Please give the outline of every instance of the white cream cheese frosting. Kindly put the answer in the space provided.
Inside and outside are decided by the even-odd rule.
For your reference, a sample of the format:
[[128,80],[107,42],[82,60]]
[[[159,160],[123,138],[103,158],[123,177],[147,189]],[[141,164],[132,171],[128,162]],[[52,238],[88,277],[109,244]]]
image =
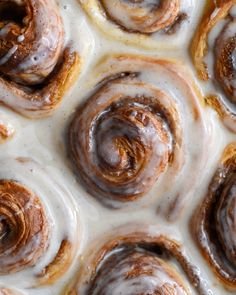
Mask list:
[[[107,70],[105,58],[120,55],[132,54],[160,59],[171,59],[176,60],[186,68],[200,92],[198,97],[203,97],[215,85],[208,85],[198,80],[188,53],[189,43],[200,19],[204,8],[204,1],[182,1],[183,7],[187,7],[191,20],[184,24],[183,33],[179,32],[172,41],[169,36],[160,41],[160,36],[156,35],[155,40],[149,39],[150,44],[149,49],[138,46],[133,33],[131,37],[132,42],[125,40],[128,33],[118,33],[118,39],[113,35],[117,28],[110,27],[111,34],[104,33],[88,15],[77,0],[57,0],[65,28],[65,45],[70,44],[74,50],[78,52],[82,63],[80,76],[64,98],[61,105],[50,118],[35,120],[27,119],[5,107],[1,106],[1,112],[9,125],[14,127],[15,133],[12,139],[0,145],[0,179],[13,179],[21,182],[35,192],[41,198],[53,227],[47,254],[33,269],[27,269],[18,273],[0,276],[0,287],[5,288],[12,288],[14,292],[22,294],[43,295],[51,295],[64,294],[66,288],[80,270],[81,263],[86,257],[88,248],[97,249],[102,237],[106,237],[108,233],[116,234],[115,229],[131,224],[131,228],[141,224],[146,224],[149,231],[156,230],[156,226],[181,243],[185,252],[197,270],[209,295],[233,294],[223,288],[202,256],[190,233],[189,222],[197,207],[205,195],[210,181],[215,172],[220,158],[227,144],[236,141],[236,135],[228,130],[221,122],[214,110],[198,102],[200,109],[203,123],[200,127],[201,131],[190,123],[187,127],[185,148],[187,156],[190,150],[192,156],[187,158],[187,173],[180,175],[171,190],[163,196],[159,191],[168,191],[172,176],[166,177],[159,189],[159,182],[154,183],[152,189],[145,194],[145,198],[153,201],[147,203],[142,202],[123,207],[117,210],[107,208],[93,198],[77,180],[67,155],[66,140],[69,125],[78,107],[90,97],[95,85],[110,72],[101,72]],[[66,233],[75,248],[74,258],[65,274],[52,285],[40,286],[36,283],[35,273],[50,261],[61,240]],[[165,72],[159,74],[158,85],[174,96],[180,105],[183,89],[177,89],[178,85],[171,87]],[[183,203],[181,214],[175,216],[173,223],[168,219],[166,214],[170,200],[174,200],[179,194]],[[96,8],[92,13],[99,18],[99,22],[104,22],[104,28],[108,26],[107,20],[103,16],[97,15]],[[152,84],[155,79],[147,72],[141,77]],[[20,158],[32,158],[34,160],[22,165],[15,159]],[[188,112],[188,108],[182,105],[181,111],[187,118],[192,116]],[[54,184],[50,188],[50,183],[44,172],[56,181],[56,189]],[[201,169],[196,164],[196,158],[201,153],[203,157],[202,163],[198,163]],[[35,160],[45,170],[42,174],[35,166]],[[193,295],[198,293],[188,282],[188,288]],[[179,266],[177,271],[186,277]],[[171,42],[174,42],[174,50],[171,50]],[[165,41],[168,49],[162,48]],[[4,95],[4,90],[0,85],[0,90]],[[181,197],[182,190],[187,194]],[[81,0],[82,4],[86,4],[86,0]],[[116,64],[112,71],[116,72]],[[117,286],[118,290],[122,290],[121,286]],[[126,230],[131,231],[129,225]],[[154,1],[148,1],[149,5]],[[189,187],[189,183],[195,184]],[[167,78],[162,81],[162,77]]]

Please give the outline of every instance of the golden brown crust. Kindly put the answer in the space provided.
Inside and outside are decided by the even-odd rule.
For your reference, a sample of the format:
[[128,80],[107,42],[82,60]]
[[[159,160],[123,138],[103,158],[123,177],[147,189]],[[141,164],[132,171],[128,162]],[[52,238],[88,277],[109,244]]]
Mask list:
[[179,243],[161,234],[151,234],[147,232],[138,231],[125,235],[114,237],[106,242],[99,250],[92,254],[88,253],[92,258],[91,263],[86,262],[80,274],[76,287],[73,287],[70,294],[84,294],[92,295],[99,294],[108,295],[112,289],[114,294],[120,294],[118,293],[125,290],[130,294],[146,294],[147,290],[152,294],[191,294],[188,286],[183,277],[179,272],[177,265],[184,270],[191,284],[198,290],[199,294],[206,294],[198,276],[193,266],[183,252]]
[[[22,4],[18,4],[10,1],[8,5],[6,2],[0,3],[0,28],[2,33],[0,37],[0,75],[0,85],[1,93],[0,102],[20,113],[28,117],[40,117],[49,115],[59,104],[67,90],[78,75],[80,64],[78,54],[67,48],[63,51],[64,43],[64,26],[55,0],[45,1],[27,0]],[[14,14],[10,20],[8,19],[9,9],[14,11],[23,10],[22,19],[18,20]],[[11,5],[15,6],[12,9]]]
[[194,215],[191,222],[191,227],[194,239],[195,239],[203,255],[216,275],[226,288],[236,290],[236,276],[235,233],[235,198],[236,168],[236,144],[234,143],[226,147],[217,170],[209,186],[207,194]]
[[42,272],[38,275],[39,279],[39,284],[42,285],[50,285],[56,282],[66,271],[70,265],[73,258],[72,251],[72,247],[71,243],[67,240],[63,240],[57,253],[55,257],[51,263],[44,268]]
[[205,97],[206,104],[213,108],[217,113],[222,120],[225,125],[230,131],[235,132],[236,132],[236,113],[233,111],[227,106],[226,105],[223,100],[216,95],[209,95]]

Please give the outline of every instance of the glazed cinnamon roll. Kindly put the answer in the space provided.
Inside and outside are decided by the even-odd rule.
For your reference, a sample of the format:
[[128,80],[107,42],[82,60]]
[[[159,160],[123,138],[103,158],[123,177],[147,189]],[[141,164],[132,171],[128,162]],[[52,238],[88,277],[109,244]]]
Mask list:
[[235,231],[235,208],[236,204],[235,200],[236,168],[236,143],[230,145],[226,148],[222,157],[218,168],[209,186],[207,194],[200,205],[193,218],[191,223],[193,235],[204,257],[207,261],[212,269],[225,287],[236,290],[236,275],[235,246],[236,242]]
[[[103,63],[98,66],[91,83],[94,89],[86,101],[77,111],[68,129],[68,153],[76,173],[91,195],[97,198],[105,205],[111,207],[119,207],[123,204],[138,199],[149,191],[155,183],[159,184],[158,193],[164,188],[180,189],[181,183],[184,179],[183,175],[190,169],[190,159],[194,162],[196,173],[202,162],[202,158],[195,155],[194,144],[195,139],[199,154],[205,139],[205,133],[200,104],[198,100],[201,98],[196,87],[190,77],[186,68],[180,63],[137,56],[115,56],[106,59]],[[179,213],[184,198],[182,193],[182,200],[175,195],[172,206]],[[191,171],[193,179],[195,174]]]
[[213,107],[214,107],[227,126],[227,127],[236,132],[236,113],[235,106],[236,102],[235,81],[235,68],[234,57],[236,46],[236,31],[235,27],[236,21],[236,3],[232,0],[221,0],[217,1],[207,1],[206,11],[197,30],[192,42],[191,49],[191,53],[194,65],[195,65],[199,78],[212,84],[218,88],[213,89],[218,93],[211,92],[206,98],[207,103]]
[[191,23],[193,13],[195,13],[195,9],[198,4],[190,0],[159,0],[141,0],[137,1],[129,0],[79,0],[82,6],[95,23],[100,27],[103,32],[126,42],[140,46],[147,47],[159,47],[172,48],[181,43],[183,43],[183,35],[186,35],[187,23]]
[[[42,169],[37,163],[25,158],[9,159],[1,160],[0,173],[0,267],[1,283],[12,281],[13,285],[25,288],[53,284],[66,273],[77,254],[80,247],[78,236],[80,233],[80,227],[78,223],[78,212],[69,192],[56,182],[58,180],[48,176],[48,171]],[[21,280],[23,273],[27,280]]]
[[62,99],[65,92],[76,77],[79,70],[79,57],[77,52],[73,51],[69,48],[65,48],[64,39],[65,35],[63,22],[57,5],[55,0],[30,0],[16,1],[13,0],[9,1],[0,1],[0,89],[1,93],[0,102],[20,113],[28,117],[39,117],[48,115],[58,106]]
[[139,230],[135,229],[133,233],[129,228],[125,230],[116,229],[117,235],[112,237],[106,238],[105,242],[94,251],[94,249],[89,252],[83,265],[76,283],[68,294],[73,294],[94,295],[101,294],[106,295],[111,294],[115,295],[122,294],[130,295],[143,294],[192,294],[192,290],[196,288],[199,294],[207,294],[203,283],[194,266],[193,266],[184,252],[180,243],[170,238],[158,230],[151,227],[143,230],[143,226],[139,226]]

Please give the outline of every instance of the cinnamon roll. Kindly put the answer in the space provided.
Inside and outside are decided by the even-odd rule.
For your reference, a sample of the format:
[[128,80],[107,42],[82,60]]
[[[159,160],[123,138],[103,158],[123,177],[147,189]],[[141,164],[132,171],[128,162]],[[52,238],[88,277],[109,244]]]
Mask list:
[[[205,141],[205,130],[201,107],[199,101],[201,97],[188,71],[182,64],[177,62],[130,55],[131,56],[115,56],[105,59],[102,64],[98,65],[90,86],[95,88],[88,99],[77,111],[68,129],[68,153],[77,175],[91,195],[97,198],[105,205],[111,207],[120,207],[125,203],[139,199],[149,191],[157,181],[159,195],[163,188],[175,190],[174,197],[169,199],[170,207],[179,213],[183,203],[184,195],[187,196],[188,185],[184,184],[186,195],[182,193],[181,198],[176,196],[181,186],[181,181],[185,182],[184,175],[188,175],[190,167],[190,159],[194,162],[196,174],[203,161],[200,155]],[[196,176],[191,169],[192,179]],[[190,188],[194,185],[191,181]]]
[[[53,284],[66,273],[77,254],[80,248],[78,236],[80,233],[80,228],[78,222],[78,212],[69,192],[63,187],[57,183],[56,179],[49,177],[48,171],[44,170],[35,162],[25,158],[11,159],[0,160],[0,276],[1,283],[12,281],[14,285],[24,288]],[[27,280],[20,279],[23,273]]]
[[207,261],[214,272],[226,288],[236,290],[236,273],[235,246],[236,242],[235,231],[235,203],[236,165],[236,145],[234,142],[225,149],[217,170],[209,186],[207,194],[200,205],[193,218],[191,223],[193,235],[204,257]]
[[232,0],[219,0],[217,1],[207,1],[206,11],[196,32],[191,45],[191,55],[199,78],[212,84],[216,87],[206,98],[207,103],[215,109],[223,120],[227,127],[236,132],[236,111],[235,106],[236,102],[235,81],[235,65],[236,33],[235,25],[236,23],[236,3]]
[[196,288],[199,294],[207,294],[205,287],[200,276],[196,269],[192,264],[182,248],[181,244],[175,240],[173,240],[157,229],[151,227],[143,230],[143,226],[139,226],[139,230],[136,229],[132,232],[129,228],[125,230],[116,229],[117,235],[112,237],[106,238],[105,242],[94,251],[93,248],[87,255],[76,283],[67,294],[78,295],[76,294],[92,295],[101,294],[106,295],[111,294],[115,295],[122,294],[130,295],[139,294],[192,294],[192,290]]
[[192,15],[196,11],[198,4],[191,0],[141,0],[137,1],[129,0],[79,0],[86,12],[100,29],[106,34],[132,44],[149,48],[172,48],[183,43],[183,36],[187,37],[187,24],[192,23]]
[[79,70],[79,58],[78,53],[69,48],[65,48],[64,41],[64,25],[55,0],[30,0],[16,1],[0,1],[0,89],[1,93],[0,102],[20,113],[28,117],[40,117],[48,115],[59,105],[66,91],[76,77]]

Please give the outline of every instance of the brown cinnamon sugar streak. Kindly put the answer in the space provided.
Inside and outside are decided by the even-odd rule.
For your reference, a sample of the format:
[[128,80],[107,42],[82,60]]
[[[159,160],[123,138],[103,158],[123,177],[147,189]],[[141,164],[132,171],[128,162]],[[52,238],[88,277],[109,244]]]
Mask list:
[[[94,252],[94,249],[88,252],[88,258],[82,267],[77,282],[70,292],[65,294],[106,295],[111,294],[115,295],[122,294],[170,294],[183,295],[192,294],[189,288],[189,283],[195,287],[199,294],[207,294],[196,269],[191,263],[178,242],[169,238],[164,234],[157,233],[151,234],[147,232],[140,230],[130,233],[116,236],[106,240],[106,242]],[[181,273],[183,270],[188,279]]]
[[[236,46],[236,21],[234,13],[232,10],[236,4],[236,1],[232,0],[220,0],[216,1],[207,1],[206,10],[198,28],[197,29],[190,48],[192,59],[198,75],[200,79],[212,82],[222,89],[226,99],[225,101],[220,95],[211,92],[206,98],[206,102],[215,109],[223,120],[227,127],[236,132],[236,112],[234,108],[227,105],[227,100],[234,106],[236,105],[235,70],[235,57],[234,57]],[[210,35],[215,29],[213,44],[210,44]],[[209,58],[212,55],[213,62],[213,69],[211,69]]]
[[72,51],[68,48],[64,49],[64,26],[55,0],[26,0],[19,4],[14,1],[7,1],[0,2],[0,92],[1,90],[0,102],[20,113],[28,117],[40,117],[49,115],[60,103],[65,92],[77,76],[79,69],[79,58],[77,53]]
[[191,229],[194,237],[204,257],[207,261],[214,272],[225,287],[236,291],[236,255],[235,234],[236,214],[235,216],[236,202],[235,196],[236,188],[236,144],[234,143],[226,147],[217,170],[209,186],[207,194],[194,215],[191,224]]

